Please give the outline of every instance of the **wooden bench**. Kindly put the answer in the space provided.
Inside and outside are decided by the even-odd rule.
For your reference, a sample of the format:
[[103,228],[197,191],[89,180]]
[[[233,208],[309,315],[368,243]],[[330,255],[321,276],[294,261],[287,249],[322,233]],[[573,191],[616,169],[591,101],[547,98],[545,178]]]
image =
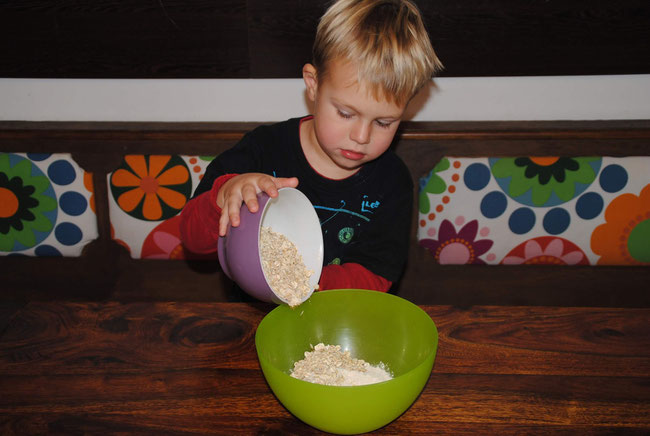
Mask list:
[[[242,299],[242,295],[233,291],[233,285],[221,271],[217,261],[135,259],[111,237],[107,175],[116,170],[126,155],[215,155],[230,147],[247,131],[257,125],[252,123],[110,123],[0,122],[0,152],[69,153],[78,165],[92,174],[98,238],[87,245],[79,257],[0,256],[1,300],[56,300],[60,299],[146,301],[229,301]],[[645,266],[538,266],[438,265],[417,240],[417,204],[414,204],[412,239],[408,265],[401,281],[394,286],[394,292],[419,304],[444,304],[460,306],[483,305],[528,305],[646,307],[650,302],[646,286],[650,281],[650,269]],[[444,156],[482,157],[491,156],[650,156],[650,120],[633,121],[489,122],[430,123],[405,122],[395,145],[396,150],[410,168],[417,195],[418,181]]]

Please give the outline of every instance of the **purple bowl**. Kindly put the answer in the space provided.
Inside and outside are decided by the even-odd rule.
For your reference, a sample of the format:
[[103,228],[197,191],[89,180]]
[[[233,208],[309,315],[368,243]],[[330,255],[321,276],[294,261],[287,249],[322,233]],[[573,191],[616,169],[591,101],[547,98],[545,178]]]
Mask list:
[[[278,197],[272,199],[265,193],[258,194],[259,210],[252,214],[244,204],[240,211],[240,225],[236,227],[228,226],[226,236],[218,238],[218,255],[220,264],[226,275],[238,284],[241,289],[258,300],[279,304],[288,303],[274,293],[270,287],[263,271],[259,247],[259,239],[262,226],[271,228],[275,231],[283,234],[296,245],[307,268],[315,272],[310,279],[310,285],[315,288],[318,283],[322,269],[323,255],[323,240],[319,220],[313,205],[302,192],[293,188],[280,188]],[[303,301],[312,296],[310,292]]]

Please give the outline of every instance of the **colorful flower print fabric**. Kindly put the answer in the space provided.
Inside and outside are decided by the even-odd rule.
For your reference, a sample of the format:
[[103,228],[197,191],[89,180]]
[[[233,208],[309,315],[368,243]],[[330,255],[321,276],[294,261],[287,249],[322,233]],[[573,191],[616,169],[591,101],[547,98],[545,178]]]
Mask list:
[[0,153],[0,255],[52,256],[79,256],[84,246],[98,237],[98,232],[93,193],[92,174],[86,172],[67,154]]
[[611,264],[650,265],[650,185],[646,185],[638,196],[631,193],[622,194],[609,203],[604,214],[605,222],[597,227],[592,234],[591,247],[598,256],[598,264]]
[[420,179],[418,238],[420,244],[428,250],[439,264],[501,264],[508,265],[531,264],[580,265],[650,265],[650,157],[548,157],[470,158],[445,157],[424,177]]
[[118,169],[108,175],[109,195],[109,209],[113,239],[127,249],[133,258],[164,259],[181,259],[202,257],[185,251],[181,244],[178,220],[181,211],[201,179],[208,164],[215,157],[170,155],[126,155]]

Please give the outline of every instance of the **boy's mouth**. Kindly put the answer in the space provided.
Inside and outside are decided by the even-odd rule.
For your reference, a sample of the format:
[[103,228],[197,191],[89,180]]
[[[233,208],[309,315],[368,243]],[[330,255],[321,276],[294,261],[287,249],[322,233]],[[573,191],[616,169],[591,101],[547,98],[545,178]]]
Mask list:
[[342,149],[341,154],[346,158],[352,160],[361,160],[365,155],[362,153],[357,152],[350,150]]

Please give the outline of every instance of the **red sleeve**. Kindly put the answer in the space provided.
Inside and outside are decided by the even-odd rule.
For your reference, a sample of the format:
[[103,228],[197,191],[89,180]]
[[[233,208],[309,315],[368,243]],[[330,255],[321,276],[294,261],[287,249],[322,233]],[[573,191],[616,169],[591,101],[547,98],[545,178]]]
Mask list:
[[380,276],[373,273],[361,265],[356,263],[346,263],[342,265],[337,265],[333,264],[325,266],[322,271],[319,286],[319,290],[337,289],[366,289],[387,292],[393,283]]
[[205,192],[188,201],[181,213],[180,226],[180,233],[183,244],[190,252],[202,254],[216,252],[218,247],[219,231],[219,221],[221,214],[221,209],[217,204],[216,200],[219,189],[229,180],[238,174],[228,174],[220,176],[216,179],[210,191]]

